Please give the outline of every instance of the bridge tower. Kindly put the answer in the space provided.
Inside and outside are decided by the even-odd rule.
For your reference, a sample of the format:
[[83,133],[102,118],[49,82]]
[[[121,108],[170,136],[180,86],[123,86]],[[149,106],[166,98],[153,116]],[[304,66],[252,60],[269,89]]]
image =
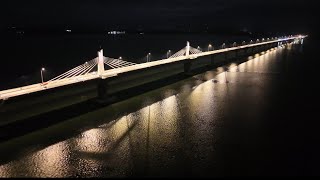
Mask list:
[[97,59],[98,63],[98,75],[101,76],[103,74],[104,70],[104,61],[103,50],[102,48],[99,52],[98,50],[98,61]]
[[[187,75],[188,75],[191,70],[191,65],[192,67],[191,60],[192,59],[186,59],[184,62],[184,74]],[[189,41],[187,41],[186,50],[185,56],[186,56],[188,57],[190,53],[190,45]]]
[[189,56],[190,49],[190,45],[189,41],[187,41],[186,52],[186,54],[184,55]]

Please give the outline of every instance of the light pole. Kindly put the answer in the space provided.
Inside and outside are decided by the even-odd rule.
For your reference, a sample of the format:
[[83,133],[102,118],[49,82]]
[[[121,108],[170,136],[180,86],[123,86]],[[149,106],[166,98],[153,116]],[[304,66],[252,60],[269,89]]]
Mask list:
[[151,53],[148,53],[147,58],[147,62],[151,61],[150,60],[150,57]]
[[233,47],[236,47],[236,42],[234,42],[233,45]]
[[45,71],[45,68],[41,68],[41,78],[43,84],[43,71]]
[[212,50],[212,45],[210,43],[208,46],[208,51]]
[[172,50],[168,50],[167,55],[167,60],[169,58],[171,51]]

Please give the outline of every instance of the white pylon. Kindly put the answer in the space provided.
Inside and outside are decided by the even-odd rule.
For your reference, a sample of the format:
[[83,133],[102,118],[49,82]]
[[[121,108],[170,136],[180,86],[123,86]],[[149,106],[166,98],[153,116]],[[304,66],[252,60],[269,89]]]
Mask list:
[[101,76],[103,74],[104,70],[104,61],[103,50],[102,48],[99,52],[98,50],[98,75]]
[[186,52],[186,56],[189,56],[190,49],[190,45],[189,41],[187,41]]

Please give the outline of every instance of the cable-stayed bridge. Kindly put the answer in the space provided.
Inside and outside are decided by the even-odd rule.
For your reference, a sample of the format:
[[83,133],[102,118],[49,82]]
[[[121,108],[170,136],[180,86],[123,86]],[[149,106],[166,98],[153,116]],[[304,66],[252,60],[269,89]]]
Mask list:
[[45,82],[0,91],[0,100],[5,100],[9,98],[32,93],[58,87],[65,86],[70,84],[79,83],[99,78],[104,79],[115,76],[119,74],[128,72],[133,71],[141,70],[147,68],[180,61],[189,60],[194,60],[196,61],[198,57],[207,56],[226,52],[233,51],[266,45],[268,44],[277,43],[280,45],[284,42],[288,42],[290,40],[298,41],[302,41],[307,36],[296,35],[298,36],[292,36],[281,38],[273,38],[265,40],[258,40],[254,42],[252,41],[245,43],[244,42],[238,45],[235,42],[232,47],[226,48],[224,43],[221,49],[215,50],[209,50],[204,52],[196,48],[190,46],[188,41],[186,46],[169,57],[165,59],[142,63],[137,64],[129,61],[122,60],[122,58],[117,58],[105,57],[103,54],[103,50],[100,50],[97,57],[80,65]]

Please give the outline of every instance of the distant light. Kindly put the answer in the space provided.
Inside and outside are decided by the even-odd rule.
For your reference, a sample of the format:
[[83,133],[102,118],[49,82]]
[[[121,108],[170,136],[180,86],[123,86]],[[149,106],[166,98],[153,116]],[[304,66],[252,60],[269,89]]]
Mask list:
[[209,43],[209,47],[212,47],[211,43],[210,45]]
[[109,31],[108,34],[113,34],[114,35],[121,34],[125,34],[127,32],[123,31],[117,31],[113,30],[115,31]]
[[148,53],[148,55],[151,55],[151,53]]
[[45,71],[45,68],[43,68],[40,70]]
[[88,62],[86,62],[84,63],[88,64]]
[[120,59],[122,59],[121,55],[119,58]]
[[69,29],[65,30],[70,33],[72,31]]

